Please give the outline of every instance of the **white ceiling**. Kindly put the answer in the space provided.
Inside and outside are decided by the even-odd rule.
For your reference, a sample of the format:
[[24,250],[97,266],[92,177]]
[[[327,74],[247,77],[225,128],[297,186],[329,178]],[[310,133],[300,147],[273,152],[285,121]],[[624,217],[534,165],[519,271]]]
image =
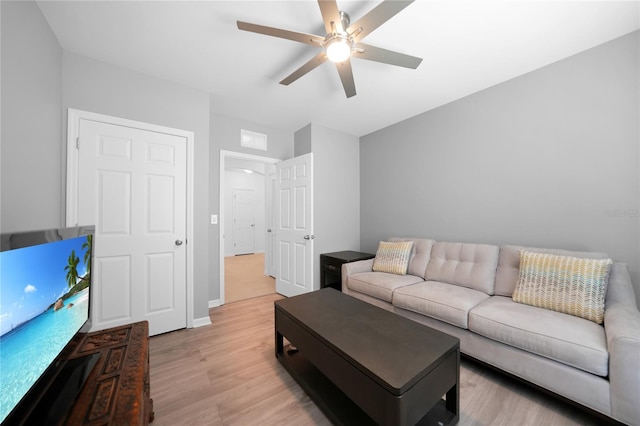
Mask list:
[[[289,86],[282,86],[277,83],[317,53],[318,48],[290,41],[238,30],[236,20],[303,32],[324,35],[319,6],[314,0],[284,1],[38,1],[42,12],[65,50],[178,83],[213,94],[213,112],[293,131],[311,122],[361,136],[611,40],[640,28],[640,1],[524,1],[520,0],[498,1],[418,0],[364,39],[365,43],[424,58],[422,64],[413,70],[362,60],[353,60],[353,66],[357,95],[347,100],[333,63],[325,63]],[[379,1],[338,1],[339,8],[348,12],[353,23],[375,6]]]

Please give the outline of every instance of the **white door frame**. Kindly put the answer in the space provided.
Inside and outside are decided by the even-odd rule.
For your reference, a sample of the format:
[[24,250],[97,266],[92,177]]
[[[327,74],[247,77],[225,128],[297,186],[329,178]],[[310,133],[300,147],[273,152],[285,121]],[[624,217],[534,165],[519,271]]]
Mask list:
[[228,158],[239,159],[270,164],[275,164],[281,161],[280,159],[260,156],[225,150],[220,150],[220,175],[219,180],[220,184],[219,191],[219,218],[218,222],[219,230],[219,269],[220,273],[219,278],[219,297],[218,301],[210,301],[209,307],[217,306],[225,304],[224,262],[225,253],[224,246],[224,218],[225,206],[224,202],[225,180],[225,160]]
[[194,132],[170,128],[142,122],[69,108],[67,123],[67,156],[66,213],[66,226],[75,226],[77,222],[78,196],[78,153],[76,149],[76,145],[79,135],[79,124],[81,119],[90,120],[120,126],[167,134],[185,138],[187,144],[186,189],[186,317],[187,328],[194,328],[193,290],[194,284],[194,271],[193,222],[194,224],[193,207],[194,196],[193,192],[194,170]]

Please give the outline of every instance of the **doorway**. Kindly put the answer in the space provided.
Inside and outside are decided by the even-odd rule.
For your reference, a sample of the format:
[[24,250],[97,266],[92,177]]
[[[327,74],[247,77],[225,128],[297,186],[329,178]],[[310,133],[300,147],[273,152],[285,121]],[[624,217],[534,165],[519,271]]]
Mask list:
[[220,304],[232,302],[275,292],[275,281],[272,276],[273,255],[271,202],[272,198],[272,181],[274,180],[275,164],[281,160],[247,154],[221,150],[220,155],[220,261]]

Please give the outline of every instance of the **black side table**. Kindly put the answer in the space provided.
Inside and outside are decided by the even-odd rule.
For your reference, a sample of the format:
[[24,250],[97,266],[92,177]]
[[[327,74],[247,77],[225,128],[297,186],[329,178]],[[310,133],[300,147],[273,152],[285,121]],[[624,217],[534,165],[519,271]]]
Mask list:
[[342,290],[342,285],[341,268],[344,263],[348,263],[363,260],[374,258],[375,254],[352,251],[342,251],[338,252],[320,254],[321,269],[320,274],[320,280],[321,288],[332,287],[340,291]]

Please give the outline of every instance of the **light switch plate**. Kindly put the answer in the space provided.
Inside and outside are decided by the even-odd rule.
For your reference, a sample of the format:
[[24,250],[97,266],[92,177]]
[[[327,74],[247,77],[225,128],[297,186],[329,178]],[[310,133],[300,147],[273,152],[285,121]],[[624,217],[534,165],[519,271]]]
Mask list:
[[211,224],[217,224],[218,222],[218,216],[214,214],[212,215],[211,216]]

